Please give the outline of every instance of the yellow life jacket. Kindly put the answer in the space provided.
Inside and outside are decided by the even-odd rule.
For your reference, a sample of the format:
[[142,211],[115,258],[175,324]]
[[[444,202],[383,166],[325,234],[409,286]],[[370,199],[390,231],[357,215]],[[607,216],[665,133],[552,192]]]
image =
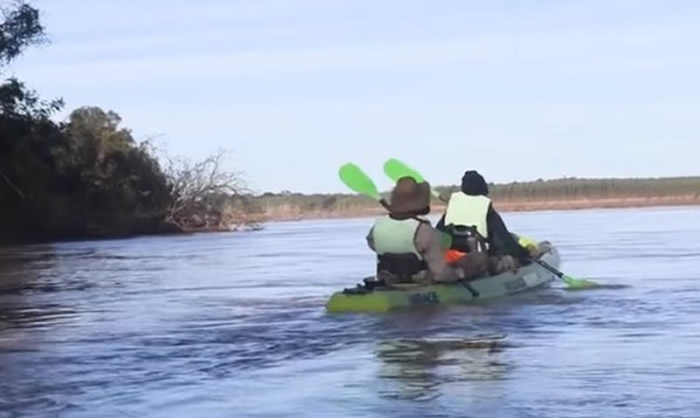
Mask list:
[[488,238],[489,234],[487,220],[488,211],[492,201],[487,197],[482,195],[476,196],[468,195],[460,191],[452,194],[449,200],[446,211],[444,223],[446,226],[452,224],[458,226],[473,226],[484,238]]

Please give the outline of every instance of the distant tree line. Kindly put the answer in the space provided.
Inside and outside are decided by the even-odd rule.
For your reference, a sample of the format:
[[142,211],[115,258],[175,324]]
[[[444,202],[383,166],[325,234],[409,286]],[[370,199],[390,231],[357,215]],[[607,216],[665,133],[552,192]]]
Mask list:
[[[638,198],[654,198],[685,197],[693,199],[700,199],[700,177],[674,177],[670,178],[627,179],[590,179],[568,178],[499,184],[490,184],[490,197],[496,202],[540,202]],[[247,198],[256,205],[256,210],[277,214],[315,212],[348,212],[378,207],[377,202],[363,196],[344,194],[302,194],[285,192],[276,194],[269,193]],[[459,186],[437,186],[436,188],[444,197],[448,197],[451,191],[457,191]],[[386,192],[382,195],[388,198],[390,193]],[[436,199],[433,204],[441,204]]]
[[268,193],[253,197],[249,199],[256,209],[268,213],[272,212],[281,213],[288,212],[292,213],[303,212],[350,211],[369,207],[373,206],[377,206],[377,202],[364,196],[345,194],[311,194],[291,193],[287,192],[278,194]]
[[[641,178],[617,179],[613,178],[596,179],[567,178],[548,180],[540,180],[529,182],[515,182],[504,184],[490,184],[490,195],[496,201],[538,201],[592,199],[627,198],[657,198],[687,196],[700,197],[700,177],[670,177],[668,178]],[[456,186],[449,188],[438,188],[443,191],[456,190]]]
[[73,110],[66,120],[58,123],[51,120],[51,116],[64,107],[62,100],[42,100],[37,93],[15,78],[1,79],[8,65],[28,47],[46,41],[38,10],[23,1],[0,3],[0,243],[95,237],[110,237],[154,233],[179,232],[190,229],[228,226],[237,222],[229,197],[244,194],[246,189],[238,174],[227,172],[223,167],[224,152],[220,152],[202,161],[193,163],[183,159],[159,158],[150,142],[137,142],[129,129],[123,127],[119,114],[96,107],[83,107]]

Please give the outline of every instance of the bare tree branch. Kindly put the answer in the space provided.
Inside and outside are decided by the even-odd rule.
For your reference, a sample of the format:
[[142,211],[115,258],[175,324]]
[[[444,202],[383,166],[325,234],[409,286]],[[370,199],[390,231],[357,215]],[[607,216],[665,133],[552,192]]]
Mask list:
[[224,149],[217,152],[199,161],[193,162],[180,157],[164,157],[164,171],[169,181],[171,192],[171,204],[168,210],[168,220],[186,228],[204,228],[221,227],[228,228],[233,224],[237,225],[253,223],[240,208],[233,208],[235,198],[250,192],[244,180],[242,172],[225,170],[225,165],[228,154]]

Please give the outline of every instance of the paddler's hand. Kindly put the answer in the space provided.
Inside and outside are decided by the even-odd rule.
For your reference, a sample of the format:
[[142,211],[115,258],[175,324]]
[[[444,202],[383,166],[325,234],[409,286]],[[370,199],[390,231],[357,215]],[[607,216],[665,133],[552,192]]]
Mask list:
[[533,244],[529,244],[525,247],[529,254],[534,258],[539,258],[541,254],[541,252],[537,246]]
[[541,252],[538,247],[538,246],[534,244],[529,243],[525,245],[520,244],[520,246],[530,257],[535,258],[539,258],[541,254]]

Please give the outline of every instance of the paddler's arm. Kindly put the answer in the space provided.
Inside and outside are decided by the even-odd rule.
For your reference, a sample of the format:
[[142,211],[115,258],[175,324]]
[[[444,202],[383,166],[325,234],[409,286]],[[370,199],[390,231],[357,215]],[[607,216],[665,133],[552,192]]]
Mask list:
[[445,260],[437,230],[436,230],[428,224],[421,224],[417,229],[414,241],[416,248],[421,254],[426,262],[432,278],[436,281],[455,281],[460,279],[458,270],[448,266]]
[[487,219],[488,228],[492,243],[500,250],[504,253],[518,258],[521,263],[526,263],[529,258],[529,252],[519,244],[508,230],[504,222],[501,217],[491,205],[488,212]]

